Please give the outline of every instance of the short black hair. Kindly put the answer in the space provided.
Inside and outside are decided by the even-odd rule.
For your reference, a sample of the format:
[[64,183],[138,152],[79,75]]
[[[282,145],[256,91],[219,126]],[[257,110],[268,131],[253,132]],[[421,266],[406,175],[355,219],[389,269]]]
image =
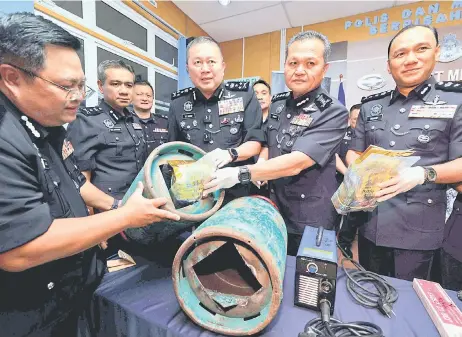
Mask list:
[[134,86],[139,85],[149,86],[151,89],[154,95],[154,90],[151,84],[150,83],[150,82],[143,80],[137,80],[139,81],[135,81]]
[[253,87],[257,84],[262,84],[266,86],[269,90],[270,94],[271,92],[271,88],[270,86],[265,80],[261,79],[253,83]]
[[360,109],[361,108],[361,104],[359,103],[357,104],[353,104],[355,105],[351,106],[349,111],[350,113],[354,110],[356,109]]
[[98,66],[97,72],[98,80],[102,82],[104,84],[107,78],[106,71],[108,69],[125,69],[132,73],[135,79],[135,72],[132,66],[124,61],[124,60],[119,59],[121,60],[106,60],[101,62]]
[[435,38],[436,42],[436,46],[438,46],[439,42],[438,34],[437,29],[429,25],[417,24],[412,24],[403,28],[393,37],[389,43],[388,48],[388,52],[387,54],[389,59],[390,55],[391,45],[397,37],[406,31],[413,28],[419,27],[423,27],[428,29],[431,30]]
[[6,15],[0,17],[0,64],[4,64],[11,63],[22,67],[32,72],[36,72],[42,70],[45,63],[45,47],[48,45],[54,45],[71,48],[76,51],[81,48],[81,43],[77,38],[59,26],[44,17],[27,12],[19,12]]

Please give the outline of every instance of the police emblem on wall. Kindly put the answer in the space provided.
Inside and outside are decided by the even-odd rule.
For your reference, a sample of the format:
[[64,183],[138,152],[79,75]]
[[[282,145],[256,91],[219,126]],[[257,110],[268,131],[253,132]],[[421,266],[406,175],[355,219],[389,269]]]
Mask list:
[[193,105],[191,101],[186,101],[184,104],[184,111],[186,112],[188,112],[192,111],[193,107]]
[[357,82],[357,86],[361,89],[370,91],[379,89],[385,86],[386,82],[382,75],[378,74],[369,74],[360,78]]
[[445,34],[443,41],[441,45],[441,50],[439,60],[439,62],[443,62],[445,63],[454,61],[458,59],[462,56],[462,44],[457,38],[456,34],[451,33],[446,35]]

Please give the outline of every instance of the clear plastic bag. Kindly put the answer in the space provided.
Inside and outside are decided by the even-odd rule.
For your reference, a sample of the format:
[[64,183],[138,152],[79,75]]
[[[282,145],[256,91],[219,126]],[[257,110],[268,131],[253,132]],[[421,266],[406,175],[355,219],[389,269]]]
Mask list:
[[205,182],[208,181],[215,170],[213,163],[202,158],[197,161],[189,160],[174,160],[168,161],[169,166],[171,167],[173,171],[171,183],[171,187],[169,191],[176,208],[181,208],[192,204],[201,199],[204,189]]
[[336,210],[340,214],[344,215],[350,212],[359,211],[372,211],[377,205],[377,201],[374,195],[379,189],[378,184],[386,181],[398,175],[400,171],[413,165],[421,158],[417,156],[411,156],[414,152],[411,150],[398,151],[394,150],[388,150],[374,146],[369,146],[366,150],[348,169],[344,176],[344,180],[331,199]]

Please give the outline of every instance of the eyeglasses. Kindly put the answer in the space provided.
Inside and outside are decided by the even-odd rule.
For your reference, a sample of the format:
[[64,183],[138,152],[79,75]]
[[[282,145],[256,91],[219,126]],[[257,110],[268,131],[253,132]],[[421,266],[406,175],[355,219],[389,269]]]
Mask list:
[[81,84],[76,88],[70,88],[63,86],[45,78],[44,78],[33,72],[13,64],[7,63],[9,65],[33,77],[36,77],[57,87],[67,92],[66,100],[73,101],[87,98],[96,92],[91,88],[84,84],[86,83]]

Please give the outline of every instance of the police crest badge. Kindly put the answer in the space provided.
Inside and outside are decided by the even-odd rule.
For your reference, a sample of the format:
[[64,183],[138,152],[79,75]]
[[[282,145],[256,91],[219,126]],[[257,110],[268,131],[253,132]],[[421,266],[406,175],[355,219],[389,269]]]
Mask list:
[[114,127],[114,125],[113,121],[109,120],[111,119],[106,119],[103,121],[104,125],[108,128],[110,128]]

